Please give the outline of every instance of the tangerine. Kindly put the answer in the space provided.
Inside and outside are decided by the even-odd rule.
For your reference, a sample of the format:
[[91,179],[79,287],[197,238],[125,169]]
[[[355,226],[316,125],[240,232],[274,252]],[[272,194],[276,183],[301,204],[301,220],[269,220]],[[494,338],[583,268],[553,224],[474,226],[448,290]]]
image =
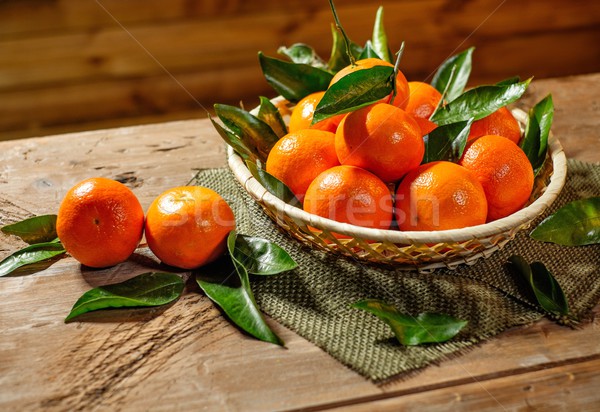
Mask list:
[[533,189],[534,175],[532,166],[522,149],[512,141],[504,137],[495,135],[488,135],[477,138],[468,144],[460,161],[461,165],[473,172],[482,185],[488,201],[488,221],[496,220],[509,215],[522,208],[528,200]]
[[286,184],[301,201],[309,185],[321,172],[339,164],[335,149],[335,137],[334,133],[313,129],[304,129],[284,135],[272,148],[266,162],[266,171]]
[[387,186],[375,175],[361,168],[345,165],[341,165],[329,169],[318,175],[310,185],[306,193],[303,208],[307,212],[344,223],[380,229],[388,229],[392,220],[393,203],[391,194]]
[[312,122],[315,110],[318,104],[324,95],[325,91],[312,93],[300,100],[293,110],[290,118],[289,127],[289,132],[295,132],[299,130],[311,128],[335,133],[336,130],[339,124],[345,115],[344,114],[333,116],[312,125]]
[[421,163],[424,153],[424,144],[419,126],[414,119],[403,110],[391,105],[383,103],[378,103],[357,110],[348,114],[341,122],[336,132],[335,141],[335,147],[338,158],[341,164],[361,167],[373,173],[385,182],[394,182],[416,167]]
[[398,187],[396,194],[396,219],[401,231],[433,231],[464,228],[485,223],[487,214],[487,203],[484,190],[474,174],[465,168],[454,163],[443,161],[437,161],[424,164],[407,174]]
[[235,228],[235,218],[231,209],[224,199],[216,192],[208,188],[196,186],[184,186],[170,189],[158,196],[152,203],[147,212],[145,228],[147,243],[152,252],[165,264],[184,269],[192,269],[214,261],[226,251],[226,240],[229,232]]
[[[394,67],[390,62],[376,58],[367,58],[356,61],[354,65],[350,65],[343,68],[336,73],[330,82],[329,87],[338,81],[343,77],[353,72],[378,66],[383,66]],[[407,79],[401,71],[398,71],[396,78],[396,95],[393,101],[394,105],[403,109],[405,109],[408,103],[410,93]],[[390,96],[381,100],[388,103],[392,96],[390,93]]]
[[121,183],[114,180],[101,177],[97,177],[81,181],[70,189],[65,196],[59,208],[56,225],[57,234],[66,251],[83,265],[96,268],[112,266],[125,261],[134,251],[142,238],[144,223],[144,213],[139,201],[132,191]]
[[470,131],[467,141],[471,141],[479,137],[487,135],[498,135],[507,138],[517,144],[520,142],[521,134],[519,124],[510,111],[506,107],[502,107],[491,114],[479,120],[473,122]]
[[423,82],[411,81],[413,82],[408,82],[410,93],[408,104],[406,108],[406,112],[412,115],[420,127],[422,136],[426,135],[435,129],[437,125],[429,120],[440,101],[442,96],[440,92],[432,86]]

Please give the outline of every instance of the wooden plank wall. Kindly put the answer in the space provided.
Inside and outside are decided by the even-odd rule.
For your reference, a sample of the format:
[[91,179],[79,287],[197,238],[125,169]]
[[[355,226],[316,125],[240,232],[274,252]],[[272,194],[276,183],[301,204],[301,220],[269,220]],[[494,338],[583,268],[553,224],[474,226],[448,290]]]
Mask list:
[[[238,103],[242,99],[248,107],[257,101],[257,95],[273,95],[262,76],[257,61],[257,50],[274,56],[278,46],[302,42],[313,45],[324,58],[329,55],[331,13],[326,0],[170,0],[0,0],[0,140],[12,138],[184,118],[196,118],[205,115],[201,105],[210,108],[214,102]],[[456,50],[477,46],[472,81],[476,83],[495,81],[518,74],[524,77],[535,76],[539,78],[600,71],[600,2],[584,0],[411,0],[393,1],[337,0],[337,6],[342,22],[352,38],[360,42],[369,38],[376,9],[382,3],[385,8],[385,21],[393,50],[405,39],[407,46],[401,67],[409,79],[426,80],[443,59]]]

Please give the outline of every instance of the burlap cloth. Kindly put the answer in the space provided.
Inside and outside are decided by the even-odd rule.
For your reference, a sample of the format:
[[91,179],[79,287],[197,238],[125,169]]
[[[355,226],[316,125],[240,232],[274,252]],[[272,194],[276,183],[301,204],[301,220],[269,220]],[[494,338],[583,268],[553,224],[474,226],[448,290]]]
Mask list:
[[[534,322],[544,316],[532,299],[521,279],[514,278],[504,266],[509,256],[519,253],[529,261],[543,261],[560,283],[568,299],[572,314],[583,319],[600,300],[600,246],[566,247],[534,241],[528,237],[528,231],[521,232],[512,242],[486,260],[482,259],[473,266],[462,266],[454,271],[441,269],[429,274],[396,271],[352,261],[311,249],[282,233],[260,208],[242,189],[228,169],[212,169],[199,172],[195,183],[211,188],[221,194],[234,209],[239,233],[267,238],[284,247],[300,266],[292,272],[276,276],[252,278],[252,286],[256,299],[263,311],[279,322],[315,344],[347,366],[368,378],[378,381],[406,374],[460,353],[476,343],[489,338],[509,328]],[[381,299],[395,306],[402,312],[415,315],[424,311],[444,313],[469,321],[468,326],[449,342],[409,347],[399,345],[388,326],[371,314],[349,307],[354,302],[364,298]],[[565,187],[549,213],[573,200],[600,195],[600,166],[569,160],[569,172]]]

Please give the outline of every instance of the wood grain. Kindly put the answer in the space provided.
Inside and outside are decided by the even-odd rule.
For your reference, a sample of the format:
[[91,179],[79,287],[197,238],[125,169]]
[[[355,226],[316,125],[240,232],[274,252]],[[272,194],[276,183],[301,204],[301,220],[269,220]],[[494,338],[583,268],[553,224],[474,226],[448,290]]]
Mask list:
[[[163,118],[169,113],[190,111],[198,107],[196,100],[208,108],[215,102],[236,103],[240,100],[254,102],[260,94],[273,96],[258,67],[256,53],[260,50],[275,56],[277,47],[302,42],[312,44],[325,59],[329,55],[331,13],[325,0],[279,2],[272,0],[260,2],[201,0],[177,0],[166,4],[157,0],[122,2],[115,0],[81,2],[77,0],[0,1],[0,111],[8,114],[0,118],[0,139],[47,133],[48,129],[69,131],[74,123],[82,124],[110,119],[132,119],[153,115]],[[513,75],[545,77],[600,71],[600,53],[596,40],[600,35],[600,2],[589,2],[584,6],[579,2],[550,1],[504,2],[493,0],[456,1],[446,0],[361,2],[352,0],[338,3],[339,14],[352,38],[362,43],[370,37],[375,9],[381,2],[386,10],[385,21],[392,49],[397,49],[402,39],[408,43],[401,67],[410,80],[429,79],[439,63],[447,56],[473,45],[477,46],[472,76],[473,84],[496,81]],[[516,15],[522,16],[528,23],[523,25]],[[122,27],[105,12],[112,14]]]
[[[78,410],[97,409],[158,410],[275,410],[348,408],[353,405],[358,410],[396,410],[418,405],[430,409],[453,407],[465,410],[499,408],[497,400],[508,409],[535,407],[545,410],[567,404],[585,411],[599,402],[597,393],[600,346],[598,317],[574,331],[545,320],[529,327],[512,329],[459,357],[429,368],[413,377],[379,386],[363,379],[313,345],[273,321],[269,322],[286,342],[287,349],[255,341],[231,326],[204,296],[190,285],[181,300],[161,313],[143,313],[129,318],[118,312],[109,322],[62,323],[75,300],[90,287],[117,282],[160,267],[147,249],[139,249],[127,263],[103,270],[85,270],[71,258],[60,259],[36,274],[26,268],[0,280],[0,410]],[[77,181],[95,174],[120,179],[130,185],[145,207],[164,189],[186,183],[197,168],[225,165],[224,147],[208,120],[195,120],[73,134],[0,143],[0,226],[34,214],[54,212],[67,189]],[[600,87],[600,74],[534,82],[526,102],[530,104],[552,91],[557,109],[554,131],[570,154],[593,161],[600,161],[600,152],[590,149],[598,146],[598,105],[594,103]],[[1,235],[0,259],[23,245],[17,239]]]

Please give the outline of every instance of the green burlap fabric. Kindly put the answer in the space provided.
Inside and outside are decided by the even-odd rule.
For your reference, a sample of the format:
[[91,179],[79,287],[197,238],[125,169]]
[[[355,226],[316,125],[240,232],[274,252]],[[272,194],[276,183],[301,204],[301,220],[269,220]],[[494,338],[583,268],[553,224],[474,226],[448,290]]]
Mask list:
[[[254,277],[252,287],[260,307],[273,318],[321,348],[344,364],[368,378],[378,381],[408,373],[458,354],[477,343],[515,326],[531,323],[543,317],[521,279],[514,278],[504,265],[510,255],[520,254],[530,261],[537,260],[544,262],[553,273],[565,291],[573,314],[581,319],[600,301],[600,246],[564,247],[532,241],[524,231],[502,250],[472,266],[461,266],[456,271],[438,270],[431,274],[406,272],[369,265],[311,249],[282,233],[260,208],[242,189],[228,169],[214,169],[201,171],[196,178],[196,184],[212,188],[221,194],[234,209],[239,233],[266,238],[285,248],[300,266],[292,272],[272,277]],[[395,306],[402,312],[415,315],[424,311],[450,314],[469,321],[467,327],[448,343],[406,347],[399,345],[388,326],[371,314],[349,307],[352,303],[365,298],[381,299]],[[570,160],[568,179],[565,187],[549,213],[572,200],[600,195],[600,166]]]

